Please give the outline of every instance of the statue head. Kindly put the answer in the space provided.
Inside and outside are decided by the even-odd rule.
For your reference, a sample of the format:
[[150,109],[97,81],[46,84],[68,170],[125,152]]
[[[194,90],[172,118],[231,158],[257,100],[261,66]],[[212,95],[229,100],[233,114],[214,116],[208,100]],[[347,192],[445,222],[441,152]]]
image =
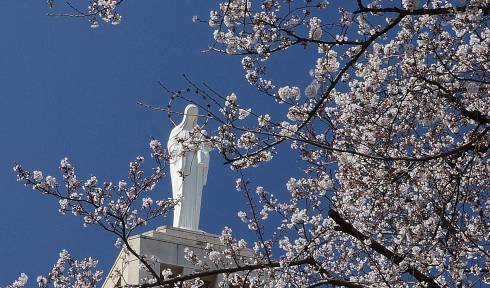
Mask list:
[[193,104],[189,104],[185,109],[183,115],[182,121],[171,130],[168,141],[167,146],[170,151],[170,147],[174,144],[176,138],[181,137],[187,137],[186,133],[180,134],[184,131],[188,132],[193,130],[197,125],[198,111],[198,107]]
[[183,119],[180,125],[178,126],[182,125],[184,129],[191,129],[196,126],[197,122],[198,112],[198,108],[197,106],[193,104],[188,104],[190,105],[187,105],[184,111],[184,114]]

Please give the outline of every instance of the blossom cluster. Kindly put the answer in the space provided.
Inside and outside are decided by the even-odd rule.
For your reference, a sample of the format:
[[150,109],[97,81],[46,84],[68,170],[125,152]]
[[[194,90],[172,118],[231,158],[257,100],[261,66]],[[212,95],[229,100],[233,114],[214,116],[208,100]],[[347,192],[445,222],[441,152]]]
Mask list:
[[82,217],[84,226],[93,225],[100,226],[113,233],[119,239],[127,239],[134,229],[142,225],[146,225],[148,221],[164,216],[176,203],[175,199],[153,200],[150,195],[164,175],[164,167],[169,155],[162,149],[158,140],[151,140],[150,146],[156,165],[150,174],[146,176],[142,168],[145,160],[141,155],[129,164],[128,177],[115,183],[108,181],[101,182],[95,175],[83,181],[79,179],[74,167],[67,158],[62,159],[60,163],[61,181],[50,175],[45,177],[41,171],[28,171],[18,164],[13,168],[17,175],[17,180],[44,194],[59,200],[59,212],[63,214],[69,213]]
[[[118,6],[124,1],[122,0],[88,0],[88,5],[86,10],[76,7],[71,2],[65,2],[72,12],[73,13],[64,13],[60,14],[56,13],[50,14],[49,15],[57,16],[82,17],[89,17],[90,25],[91,28],[96,28],[100,27],[99,20],[100,19],[105,22],[110,23],[113,25],[119,25],[123,17],[116,11]],[[48,7],[52,9],[55,5],[55,0],[47,0]]]
[[[249,181],[239,180],[236,187],[246,196],[250,211],[240,211],[237,215],[260,240],[254,246],[258,260],[267,262],[275,246],[285,253],[278,256],[282,271],[269,270],[270,286],[288,283],[304,286],[341,281],[348,287],[388,287],[408,285],[407,279],[416,279],[417,285],[435,287],[475,285],[489,282],[490,201],[489,197],[490,85],[488,80],[490,39],[488,1],[399,1],[359,1],[350,5],[325,1],[249,1],[224,1],[212,15],[210,22],[215,40],[214,50],[241,56],[246,80],[263,94],[277,102],[277,110],[263,111],[252,106],[254,122],[249,117],[220,117],[215,144],[234,169],[241,171],[273,160],[279,145],[286,143],[296,152],[305,175],[290,177],[283,189],[275,187],[277,197],[259,185],[254,195],[247,187]],[[310,64],[309,79],[279,86],[262,84],[275,53],[287,53],[293,46],[301,46],[305,54],[316,51],[315,61]],[[290,268],[294,260],[311,258],[315,264]],[[302,54],[295,49],[294,58]],[[238,114],[238,106],[230,115]],[[267,229],[272,236],[266,239]],[[227,97],[225,107],[231,103]],[[233,96],[233,103],[240,102]]]
[[[98,282],[102,280],[103,271],[99,270],[95,270],[98,261],[91,258],[86,258],[79,260],[72,258],[68,251],[62,250],[59,254],[59,258],[48,275],[44,276],[41,275],[36,278],[37,286],[41,288],[54,287],[60,288],[75,287],[95,287]],[[10,285],[6,288],[19,288],[28,287],[28,277],[26,274],[22,273],[17,280]]]

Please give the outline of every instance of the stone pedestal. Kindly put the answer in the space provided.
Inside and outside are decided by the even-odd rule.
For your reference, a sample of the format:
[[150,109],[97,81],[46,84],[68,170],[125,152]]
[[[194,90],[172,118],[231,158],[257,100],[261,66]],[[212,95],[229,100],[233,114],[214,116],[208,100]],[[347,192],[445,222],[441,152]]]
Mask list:
[[[219,236],[199,231],[194,231],[171,227],[163,226],[151,231],[147,232],[131,237],[129,241],[130,247],[136,251],[138,255],[145,255],[147,260],[152,256],[156,257],[157,262],[149,260],[152,264],[155,271],[161,275],[161,271],[167,269],[171,269],[174,275],[179,274],[184,275],[192,273],[196,270],[184,257],[184,249],[189,247],[201,260],[207,243],[212,244],[215,248],[222,247],[219,240]],[[149,275],[144,269],[140,269],[140,263],[136,257],[123,251],[118,256],[103,285],[102,288],[111,288],[122,287],[128,285],[137,285],[143,283]],[[206,287],[215,288],[218,280],[216,276],[202,279],[206,283]]]

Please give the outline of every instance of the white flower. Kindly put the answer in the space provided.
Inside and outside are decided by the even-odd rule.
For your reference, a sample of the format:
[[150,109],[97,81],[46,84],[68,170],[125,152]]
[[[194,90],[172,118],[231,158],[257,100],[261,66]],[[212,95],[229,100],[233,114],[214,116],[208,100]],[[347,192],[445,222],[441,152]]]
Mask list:
[[68,251],[64,249],[59,253],[59,258],[62,260],[68,260],[70,257],[70,255]]
[[314,98],[317,94],[320,86],[318,82],[317,81],[313,81],[312,83],[305,88],[305,95],[310,98]]
[[251,112],[251,108],[245,110],[240,108],[238,113],[239,113],[238,117],[241,121],[242,120],[249,116]]
[[41,182],[43,178],[43,175],[41,171],[33,171],[33,178],[35,182]]
[[161,147],[161,143],[158,140],[154,139],[152,140],[151,140],[149,144],[151,149],[154,150],[155,150]]
[[210,11],[210,18],[208,24],[211,27],[217,27],[219,25],[218,12],[216,11]]
[[341,15],[341,18],[340,23],[343,25],[347,26],[351,26],[352,23],[353,13],[343,8],[340,8],[339,11]]
[[326,72],[335,72],[339,68],[340,64],[337,59],[337,53],[333,50],[327,50],[324,57],[321,57],[317,59],[317,63],[313,72],[313,77],[314,75],[317,79],[321,79]]
[[293,125],[286,121],[282,121],[280,124],[281,131],[278,133],[282,136],[288,137],[292,137],[296,132],[298,129],[297,125]]
[[127,187],[127,183],[123,180],[121,180],[120,182],[119,180],[118,186],[119,190],[123,190]]
[[122,247],[123,243],[122,239],[121,238],[117,238],[114,244],[115,247],[120,248]]
[[65,157],[65,158],[61,160],[60,165],[61,168],[66,169],[70,169],[72,167],[68,160],[69,159]]
[[284,25],[284,26],[288,27],[292,27],[300,24],[301,23],[301,19],[299,17],[295,16],[294,16],[288,20]]
[[308,217],[306,213],[306,209],[301,209],[303,210],[295,211],[291,217],[291,222],[295,224],[299,224],[304,223],[308,220]]
[[309,19],[309,24],[310,28],[308,37],[314,40],[318,40],[321,38],[322,34],[321,23],[321,19],[320,19],[316,17],[311,17],[313,18]]
[[404,8],[410,11],[412,11],[417,8],[419,0],[402,0],[402,4]]
[[171,270],[172,269],[166,268],[168,269],[164,269],[161,273],[164,280],[169,279],[173,274]]
[[122,20],[122,16],[118,14],[115,14],[113,18],[112,19],[111,23],[112,25],[116,25],[120,24],[121,20]]
[[144,208],[148,208],[153,204],[153,200],[149,197],[145,198],[142,199],[143,203],[142,205]]
[[238,141],[237,146],[240,148],[250,148],[254,146],[257,142],[256,136],[254,133],[250,132],[245,132],[245,133],[241,135],[239,140]]
[[52,176],[47,176],[46,179],[45,178],[47,184],[52,188],[54,188],[57,182],[56,183],[56,178]]
[[175,201],[171,201],[157,200],[155,204],[161,208],[165,208],[169,206],[173,207],[177,202],[176,203],[176,199]]
[[46,287],[48,282],[47,278],[46,278],[43,276],[38,276],[36,280],[38,284],[39,287],[42,288]]
[[27,283],[28,279],[28,277],[25,273],[21,273],[20,277],[18,279],[22,284],[23,286]]
[[254,63],[251,57],[250,56],[246,56],[242,58],[241,63],[244,69],[252,69],[254,67]]
[[96,185],[98,181],[96,177],[94,176],[91,177],[91,178],[87,180],[84,184],[85,187],[89,187],[94,186]]
[[12,283],[8,288],[20,288],[24,287],[27,283],[28,279],[28,277],[25,273],[21,273],[17,280]]
[[241,211],[238,212],[238,217],[240,218],[242,222],[246,222],[247,218],[247,214],[245,212]]
[[221,254],[217,251],[211,251],[209,254],[209,259],[213,262],[215,263],[219,261],[221,257]]
[[294,98],[295,100],[299,100],[301,95],[300,94],[300,89],[297,87],[293,87],[285,86],[278,89],[278,97],[283,101],[285,101],[291,98]]
[[241,191],[242,190],[243,182],[242,178],[238,178],[236,179],[236,183],[235,187],[237,191]]
[[237,244],[239,245],[237,246],[241,249],[247,248],[246,247],[247,243],[244,239],[240,239]]
[[232,93],[226,97],[225,107],[226,106],[231,106],[235,105],[237,101],[237,97],[235,93]]
[[63,213],[67,210],[69,203],[70,202],[66,199],[60,199],[59,202],[60,207],[59,211],[62,213]]
[[90,28],[93,28],[94,29],[99,27],[100,26],[98,21],[94,19],[90,21]]
[[266,115],[262,115],[258,117],[258,122],[260,127],[262,127],[266,125],[267,125],[267,124],[271,119],[270,115],[268,114],[264,114]]
[[[93,275],[93,279],[96,281],[100,281],[101,280],[103,275],[103,271],[99,270],[95,271]],[[94,262],[97,263],[97,261]]]

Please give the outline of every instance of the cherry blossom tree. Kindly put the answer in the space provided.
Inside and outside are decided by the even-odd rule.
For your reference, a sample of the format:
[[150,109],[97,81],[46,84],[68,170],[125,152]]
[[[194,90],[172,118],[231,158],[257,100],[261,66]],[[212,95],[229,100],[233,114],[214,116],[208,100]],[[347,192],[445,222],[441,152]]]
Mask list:
[[[152,260],[132,252],[127,240],[135,228],[165,214],[179,199],[151,200],[148,195],[163,176],[168,155],[156,139],[151,142],[151,154],[157,165],[148,177],[141,171],[142,157],[130,164],[129,181],[99,183],[95,176],[83,182],[77,179],[73,168],[67,159],[61,161],[62,183],[37,171],[29,171],[17,165],[14,169],[20,182],[59,200],[61,213],[69,212],[82,217],[85,225],[97,225],[114,234],[122,246],[137,256],[153,277],[140,287],[200,287],[200,277],[222,274],[222,287],[477,287],[490,283],[490,135],[490,32],[489,23],[490,1],[486,0],[377,0],[337,1],[311,0],[228,0],[219,4],[206,20],[195,17],[196,22],[206,22],[211,28],[214,39],[208,51],[241,57],[245,79],[265,97],[275,101],[276,109],[267,113],[241,104],[239,90],[224,96],[209,87],[188,81],[189,87],[176,91],[166,90],[174,101],[192,101],[206,110],[210,134],[205,137],[239,176],[235,188],[244,194],[248,202],[248,211],[238,211],[238,216],[257,237],[253,244],[234,238],[231,228],[225,227],[220,239],[227,248],[223,251],[209,247],[206,257],[216,265],[210,268],[189,249],[186,258],[200,269],[189,275],[156,274],[149,264]],[[93,270],[95,259],[72,260],[67,252],[61,252],[59,261],[48,276],[39,276],[40,287],[92,287],[101,274]],[[293,176],[281,187],[252,186],[246,171],[275,160],[280,145],[287,147],[301,162],[302,173]],[[310,63],[310,83],[304,87],[268,77],[269,61],[279,54],[292,53],[316,54],[316,61]],[[94,28],[100,19],[117,25],[122,17],[115,11],[122,1],[91,1],[87,11],[70,6],[74,16],[88,16]],[[239,250],[250,248],[254,256],[237,261]],[[23,287],[28,276],[22,275],[10,287]],[[56,269],[65,265],[70,266],[68,270]],[[183,143],[191,149],[196,143]]]

